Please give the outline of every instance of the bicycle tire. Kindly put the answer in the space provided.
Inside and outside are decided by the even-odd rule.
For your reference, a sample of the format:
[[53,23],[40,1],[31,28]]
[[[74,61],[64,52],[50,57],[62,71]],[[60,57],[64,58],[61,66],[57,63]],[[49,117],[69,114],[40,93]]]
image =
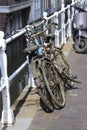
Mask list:
[[[61,78],[59,77],[61,76],[58,77],[58,73],[56,73],[55,77],[56,75],[56,77],[58,80],[55,81],[57,82],[54,82],[54,78],[55,80],[54,75],[53,69],[52,71],[50,68],[50,66],[47,66],[51,64],[48,64],[46,61],[43,67],[42,65],[42,71],[45,83],[46,83],[46,86],[51,98],[52,102],[54,106],[54,108],[60,108],[60,109],[64,107],[66,103],[65,95],[64,88],[63,84],[61,82],[59,83],[59,79],[58,78]],[[57,89],[58,86],[61,94],[61,96],[59,95],[59,91],[57,91],[57,93],[58,97],[56,97],[54,91],[55,87],[54,87],[55,85]],[[50,73],[51,71],[52,73]],[[53,75],[51,74],[53,73]],[[52,81],[52,85],[51,83]],[[57,98],[59,97],[59,99]]]
[[37,78],[35,80],[35,84],[36,84],[39,96],[40,96],[41,102],[42,105],[41,105],[46,112],[53,112],[54,111],[54,107],[53,107],[51,99],[46,87],[46,86],[42,73],[41,68],[36,65],[35,67],[37,75]]
[[[47,92],[45,93],[46,95],[45,96],[43,90],[40,87],[38,87],[38,93],[39,93],[40,97],[41,100],[40,101],[42,108],[47,112],[49,112],[49,113],[54,111],[54,108],[51,102],[51,104],[48,103],[48,101],[47,101],[48,99],[46,99],[46,95],[48,95],[48,92],[47,91],[45,91],[45,88],[44,91]],[[47,93],[47,94],[46,93]],[[47,97],[48,98],[48,97]]]

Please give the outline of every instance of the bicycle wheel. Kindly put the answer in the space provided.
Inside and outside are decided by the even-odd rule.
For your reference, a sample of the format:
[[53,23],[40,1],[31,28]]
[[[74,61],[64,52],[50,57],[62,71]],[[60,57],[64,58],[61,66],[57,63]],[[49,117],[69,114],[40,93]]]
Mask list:
[[36,84],[39,95],[41,100],[39,101],[41,101],[41,105],[43,109],[47,112],[53,112],[54,111],[54,107],[53,107],[52,103],[48,90],[47,90],[45,82],[43,76],[41,68],[37,65],[37,62],[35,66],[36,70],[37,76],[35,80],[35,84]]
[[[52,102],[54,106],[54,108],[63,108],[65,106],[66,102],[64,89],[64,85],[61,79],[61,78],[57,72],[57,71],[53,64],[52,65],[48,62],[45,62],[45,66],[44,67],[46,75],[46,77],[45,82],[49,81],[48,82],[47,88],[50,94],[52,101]],[[50,89],[52,91],[49,91],[49,87]]]
[[72,88],[74,85],[73,77],[76,77],[72,75],[71,72],[70,67],[64,54],[61,49],[55,48],[53,51],[53,57],[54,55],[53,61],[56,66],[57,66],[59,74],[60,74],[60,76],[62,79],[65,85],[65,89],[67,87],[68,88]]

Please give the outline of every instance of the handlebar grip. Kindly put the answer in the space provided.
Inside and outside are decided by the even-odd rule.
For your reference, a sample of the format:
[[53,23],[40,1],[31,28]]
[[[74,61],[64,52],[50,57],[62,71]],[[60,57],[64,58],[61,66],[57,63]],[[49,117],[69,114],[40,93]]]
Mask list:
[[37,45],[33,45],[35,46],[25,48],[23,51],[23,52],[27,54],[27,53],[31,53],[37,50],[38,46]]

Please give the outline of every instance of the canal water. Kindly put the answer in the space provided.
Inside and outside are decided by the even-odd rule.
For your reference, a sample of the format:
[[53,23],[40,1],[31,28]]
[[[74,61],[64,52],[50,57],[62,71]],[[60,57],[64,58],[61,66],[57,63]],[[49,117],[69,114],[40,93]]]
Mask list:
[[[7,45],[7,47],[6,51],[8,63],[8,76],[10,76],[19,66],[20,68],[20,66],[26,59],[26,57],[24,53],[23,54],[23,50],[26,46],[26,45],[25,41],[24,36],[20,36],[22,37],[18,38]],[[11,105],[12,105],[19,95],[20,95],[24,88],[28,83],[28,69],[27,69],[28,67],[26,66],[13,80],[12,82],[11,80],[10,87],[10,91],[11,101]],[[2,99],[1,94],[1,92],[0,95],[0,117],[1,115],[2,106],[2,102],[1,97]]]

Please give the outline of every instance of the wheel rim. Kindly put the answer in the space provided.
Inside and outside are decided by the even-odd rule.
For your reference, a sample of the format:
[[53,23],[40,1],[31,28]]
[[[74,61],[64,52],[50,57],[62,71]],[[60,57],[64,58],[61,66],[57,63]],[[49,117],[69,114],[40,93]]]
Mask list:
[[82,40],[80,44],[79,43],[79,48],[84,48],[86,43],[84,43],[86,42]]
[[81,37],[81,41],[79,43],[79,39],[76,39],[76,42],[78,46],[80,49],[84,48],[86,44],[85,39],[84,41]]

